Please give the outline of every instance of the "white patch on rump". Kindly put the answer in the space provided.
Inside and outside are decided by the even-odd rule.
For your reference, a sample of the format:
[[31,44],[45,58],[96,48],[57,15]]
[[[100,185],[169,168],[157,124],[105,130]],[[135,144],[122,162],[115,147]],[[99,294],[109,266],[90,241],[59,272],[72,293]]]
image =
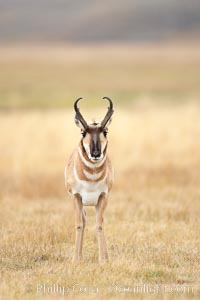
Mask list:
[[107,173],[107,171],[105,176],[101,181],[97,182],[94,182],[81,180],[79,179],[77,173],[75,165],[74,167],[74,174],[76,181],[76,183],[72,190],[73,195],[74,194],[79,193],[81,196],[83,205],[88,206],[93,206],[97,205],[98,200],[101,193],[108,193],[108,188],[105,181],[106,181]]

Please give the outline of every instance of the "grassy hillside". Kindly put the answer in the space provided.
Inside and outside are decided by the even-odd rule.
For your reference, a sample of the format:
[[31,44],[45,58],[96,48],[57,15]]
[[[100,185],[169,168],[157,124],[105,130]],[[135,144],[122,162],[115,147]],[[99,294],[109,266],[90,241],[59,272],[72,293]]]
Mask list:
[[113,98],[118,105],[130,104],[136,100],[147,99],[145,100],[153,99],[161,101],[165,100],[180,101],[193,98],[199,99],[200,93],[200,47],[197,45],[186,45],[181,44],[169,45],[134,46],[128,45],[102,45],[46,47],[28,46],[0,47],[0,108],[65,108],[71,106],[75,98],[81,96],[87,98],[87,105],[93,106],[102,105],[98,100],[103,96],[107,95]]

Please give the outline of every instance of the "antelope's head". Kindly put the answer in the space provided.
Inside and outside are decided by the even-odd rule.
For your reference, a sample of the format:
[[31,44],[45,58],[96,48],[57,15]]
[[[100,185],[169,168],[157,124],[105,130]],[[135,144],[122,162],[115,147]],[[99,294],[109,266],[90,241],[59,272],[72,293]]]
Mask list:
[[80,112],[79,108],[77,106],[78,102],[83,98],[79,98],[75,101],[74,105],[75,113],[75,122],[78,127],[81,128],[82,139],[82,143],[83,147],[86,152],[88,157],[91,161],[96,162],[103,159],[105,150],[106,150],[107,144],[107,139],[108,127],[111,121],[111,117],[114,111],[113,109],[113,105],[112,100],[107,97],[102,98],[108,100],[109,104],[108,110],[104,118],[101,122],[97,123],[95,122],[91,123],[87,123]]

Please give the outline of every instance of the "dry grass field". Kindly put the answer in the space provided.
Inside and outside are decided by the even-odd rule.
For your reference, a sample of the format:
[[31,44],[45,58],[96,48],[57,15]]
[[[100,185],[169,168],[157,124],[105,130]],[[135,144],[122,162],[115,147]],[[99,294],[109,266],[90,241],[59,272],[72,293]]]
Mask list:
[[[65,297],[69,299],[124,299],[132,297],[142,299],[147,297],[157,299],[198,299],[200,294],[200,156],[200,104],[198,100],[199,88],[195,74],[198,74],[199,55],[196,51],[196,63],[192,55],[188,60],[188,73],[182,75],[184,79],[182,87],[185,101],[152,101],[152,95],[140,94],[140,101],[129,102],[131,83],[124,80],[122,87],[126,87],[126,102],[115,100],[115,114],[109,130],[109,150],[115,170],[115,182],[110,197],[105,217],[105,225],[110,261],[103,265],[98,265],[98,259],[94,208],[87,207],[88,218],[83,251],[83,262],[75,267],[71,262],[74,242],[74,224],[73,205],[64,188],[64,169],[67,158],[79,141],[79,130],[73,122],[73,112],[70,102],[67,109],[45,109],[23,110],[9,109],[0,111],[0,179],[0,299],[49,299],[63,299],[61,291],[49,293],[52,286],[66,287]],[[26,95],[19,88],[23,74],[31,74],[31,95],[35,96],[34,92],[41,78],[34,77],[36,73],[36,66],[32,65],[33,69],[24,67],[18,56],[6,60],[6,54],[1,49],[1,66],[4,66],[5,77],[1,74],[1,98],[7,94],[9,104],[1,107],[26,107],[25,101]],[[174,80],[164,80],[156,70],[149,80],[146,76],[143,85],[154,86],[156,91],[165,91],[164,82],[168,85],[167,92]],[[83,110],[88,119],[103,116],[107,105],[99,100],[102,107],[87,108],[88,102],[83,103]],[[103,78],[91,92],[91,83],[85,79],[84,91],[94,99],[95,93],[99,93],[106,83]],[[111,81],[106,91],[111,89],[113,95],[123,95],[123,88],[120,92]],[[59,55],[52,61],[58,69],[63,60]],[[37,295],[37,287],[41,285],[46,285],[46,292],[41,290]],[[144,289],[134,293],[130,290],[138,286]],[[176,89],[181,91],[181,80],[178,78]],[[136,86],[143,90],[141,76]],[[178,67],[178,71],[170,70],[171,74],[182,74]],[[46,87],[51,87],[52,78],[47,80]],[[186,79],[192,74],[192,68],[194,76],[188,83]],[[181,68],[187,70],[187,59]],[[146,66],[150,69],[150,60],[146,59]],[[69,83],[72,94],[74,81]],[[16,68],[22,71],[18,78]],[[126,55],[125,66],[128,67],[128,59]],[[169,62],[173,56],[171,52],[168,57]],[[64,78],[61,90],[64,94]],[[82,91],[78,80],[78,92]],[[161,285],[157,294],[156,286]],[[177,55],[177,60],[181,62],[181,58]],[[41,62],[45,65],[44,56]],[[43,81],[42,92],[45,85]]]

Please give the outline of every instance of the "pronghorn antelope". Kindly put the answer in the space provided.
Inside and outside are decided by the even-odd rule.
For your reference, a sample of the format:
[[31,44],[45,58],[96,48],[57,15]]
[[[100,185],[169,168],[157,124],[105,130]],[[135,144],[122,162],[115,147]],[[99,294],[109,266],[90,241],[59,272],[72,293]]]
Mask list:
[[99,261],[101,262],[108,259],[108,253],[104,234],[103,219],[104,212],[108,201],[108,195],[112,185],[113,172],[110,160],[107,153],[107,147],[108,143],[107,139],[108,127],[111,121],[111,117],[114,111],[112,101],[107,97],[102,98],[109,101],[109,108],[103,120],[99,123],[95,122],[87,123],[83,117],[77,105],[82,98],[78,98],[74,103],[75,115],[75,123],[81,130],[82,137],[78,146],[71,155],[65,169],[65,184],[69,193],[73,198],[75,213],[75,223],[76,235],[73,262],[81,261],[83,237],[86,220],[86,214],[83,206],[95,206],[96,210],[96,227],[98,240],[99,254]]

